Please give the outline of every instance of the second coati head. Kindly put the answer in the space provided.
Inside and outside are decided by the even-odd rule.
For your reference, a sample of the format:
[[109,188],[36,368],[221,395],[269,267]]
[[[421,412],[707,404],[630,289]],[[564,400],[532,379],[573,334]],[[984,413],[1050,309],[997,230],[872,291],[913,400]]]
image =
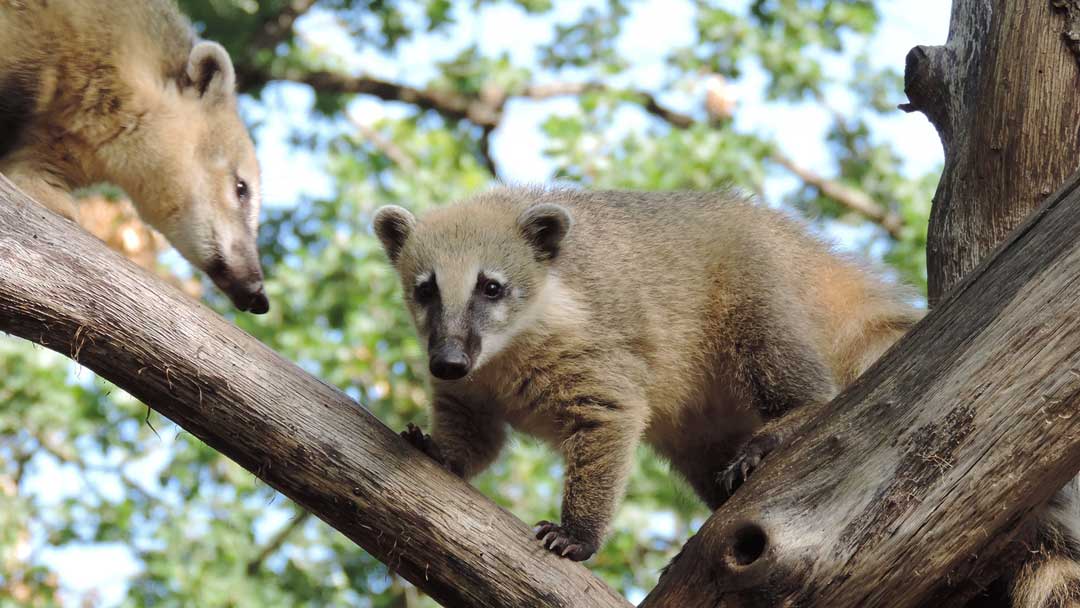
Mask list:
[[568,210],[556,204],[544,203],[517,210],[504,205],[487,205],[479,198],[467,212],[435,210],[418,220],[406,208],[386,206],[377,211],[373,228],[402,281],[404,296],[419,335],[426,339],[431,374],[442,380],[461,379],[493,358],[541,312],[549,266],[573,224]]

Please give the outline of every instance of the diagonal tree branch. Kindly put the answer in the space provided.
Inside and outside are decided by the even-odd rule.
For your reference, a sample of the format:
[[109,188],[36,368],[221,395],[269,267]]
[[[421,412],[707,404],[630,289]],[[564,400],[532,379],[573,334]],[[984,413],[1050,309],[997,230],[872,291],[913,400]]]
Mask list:
[[201,305],[134,265],[73,224],[25,197],[6,180],[0,177],[0,331],[50,346],[118,385],[315,514],[444,605],[458,607],[574,607],[627,608],[627,602],[579,564],[559,558],[541,547],[525,524],[412,447],[339,390],[315,378]]
[[833,200],[875,222],[888,232],[892,238],[898,239],[902,238],[903,221],[900,216],[889,211],[863,192],[847,186],[839,182],[827,179],[799,165],[778,151],[774,151],[771,158],[778,164],[784,167],[808,185],[815,187],[823,194]]
[[470,98],[451,92],[432,89],[422,89],[394,82],[366,76],[353,77],[330,71],[322,70],[309,71],[295,68],[285,68],[271,75],[261,69],[246,65],[237,67],[237,75],[247,88],[258,88],[274,81],[286,81],[305,84],[320,92],[335,94],[358,94],[369,95],[385,101],[395,101],[411,104],[425,110],[431,110],[451,120],[466,120],[482,127],[497,127],[501,118],[501,106],[495,106],[482,100]]
[[1074,236],[1080,228],[1080,173],[1012,233],[984,262],[964,278],[932,312],[832,403],[795,411],[808,422],[788,446],[777,452],[701,528],[641,606],[647,608],[803,606],[837,608],[909,608],[917,606],[958,606],[1000,573],[1022,546],[1012,539],[1029,535],[1047,500],[1080,470],[1080,309],[1080,244]]

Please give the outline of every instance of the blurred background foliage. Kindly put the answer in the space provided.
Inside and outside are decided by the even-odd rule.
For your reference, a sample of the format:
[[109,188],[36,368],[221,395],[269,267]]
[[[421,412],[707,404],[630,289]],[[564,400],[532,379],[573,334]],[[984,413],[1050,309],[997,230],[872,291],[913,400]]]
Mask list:
[[[843,235],[845,246],[887,263],[898,277],[924,288],[925,224],[938,174],[904,172],[899,152],[873,135],[875,122],[902,100],[900,75],[870,60],[864,49],[881,26],[880,8],[871,0],[691,0],[692,36],[667,51],[650,89],[638,89],[624,31],[640,2],[622,0],[570,3],[542,0],[187,0],[180,3],[204,36],[225,43],[237,64],[245,110],[259,139],[263,119],[284,113],[291,126],[285,148],[259,142],[262,157],[298,150],[317,158],[329,186],[323,194],[300,193],[296,202],[266,206],[260,238],[273,308],[267,317],[236,316],[222,297],[171,259],[159,237],[140,227],[115,191],[92,192],[85,226],[138,262],[151,267],[313,373],[342,388],[394,429],[426,418],[425,361],[400,302],[399,287],[368,227],[374,207],[392,202],[419,211],[483,189],[497,179],[537,173],[514,165],[528,161],[512,140],[493,147],[492,140],[514,131],[512,106],[555,102],[538,123],[539,156],[548,176],[594,188],[713,189],[730,183],[810,218],[826,235]],[[0,606],[429,606],[433,603],[355,546],[235,465],[107,383],[43,348],[4,337],[0,352]],[[634,600],[653,585],[660,569],[707,514],[660,460],[643,451],[609,543],[588,566]],[[547,448],[522,437],[475,484],[526,522],[558,516],[560,463]],[[764,103],[810,104],[829,120],[824,139],[832,171],[818,175],[784,156],[775,135],[741,125],[737,114],[752,110],[734,93],[749,86]],[[473,14],[497,5],[547,33],[527,61],[483,47],[469,23]],[[422,41],[453,50],[421,66],[399,65],[397,79],[376,77],[362,68],[369,57],[388,65],[408,61],[401,49]],[[307,94],[302,108],[271,101],[280,89]]]

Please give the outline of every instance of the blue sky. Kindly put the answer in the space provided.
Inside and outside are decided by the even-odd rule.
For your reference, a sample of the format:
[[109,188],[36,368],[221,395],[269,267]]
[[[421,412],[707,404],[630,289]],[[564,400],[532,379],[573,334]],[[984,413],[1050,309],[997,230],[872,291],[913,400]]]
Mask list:
[[[316,14],[302,22],[305,35],[332,50],[341,50],[348,69],[421,86],[433,74],[432,61],[453,55],[460,48],[477,40],[488,54],[506,51],[520,63],[533,63],[536,46],[550,37],[550,29],[510,5],[486,8],[477,15],[461,15],[452,37],[438,34],[405,46],[392,58],[373,52],[354,54],[333,24]],[[328,195],[333,187],[318,155],[289,146],[290,130],[305,127],[312,96],[304,87],[285,85],[270,88],[261,107],[246,103],[245,110],[264,125],[257,131],[267,206],[293,206],[303,199]],[[752,70],[734,86],[740,103],[736,118],[740,130],[775,135],[789,158],[826,175],[833,173],[823,135],[830,121],[826,112],[815,105],[765,103],[761,96],[763,77]],[[628,21],[621,50],[636,66],[618,78],[645,89],[658,87],[664,76],[664,54],[691,37],[691,4],[678,0],[653,0],[637,3]],[[545,141],[537,128],[549,114],[574,111],[572,100],[551,100],[541,102],[517,101],[508,106],[506,118],[493,139],[493,151],[508,180],[539,183],[551,177],[551,165],[541,156]],[[95,588],[106,606],[117,604],[129,579],[139,568],[123,545],[107,545],[44,551],[43,558],[58,570],[71,599]],[[869,47],[875,63],[902,69],[907,50],[918,44],[941,44],[946,38],[950,3],[939,0],[885,1],[881,2],[885,25]],[[897,113],[872,121],[875,138],[892,142],[905,161],[905,172],[920,175],[939,166],[943,154],[936,134],[923,116]],[[31,482],[32,491],[46,498],[78,493],[81,482],[72,471],[53,466],[42,468]],[[407,108],[361,98],[352,104],[349,111],[359,120],[368,122],[406,112]],[[162,442],[147,447],[147,454],[130,472],[134,478],[152,478],[169,446],[166,433]],[[684,91],[664,99],[672,105],[688,111],[697,98],[694,91]],[[586,3],[561,2],[554,20],[571,20]],[[641,113],[629,111],[619,128],[637,129],[650,119]],[[781,177],[767,183],[767,193],[778,193],[797,185],[793,179]],[[830,91],[830,104],[843,109],[848,102],[844,90]],[[271,519],[266,524],[268,535],[282,523]]]

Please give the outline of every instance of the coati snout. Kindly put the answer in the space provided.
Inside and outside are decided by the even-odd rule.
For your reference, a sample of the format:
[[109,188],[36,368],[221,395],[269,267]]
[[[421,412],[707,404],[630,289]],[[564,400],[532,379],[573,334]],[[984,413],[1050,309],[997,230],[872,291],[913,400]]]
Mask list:
[[217,254],[205,270],[215,285],[226,294],[238,310],[255,314],[264,314],[269,311],[269,301],[265,293],[263,272],[257,258],[246,263],[228,264],[223,257]]
[[429,369],[434,377],[444,380],[456,380],[465,377],[472,368],[473,357],[467,352],[466,340],[452,338],[440,341],[429,348]]

